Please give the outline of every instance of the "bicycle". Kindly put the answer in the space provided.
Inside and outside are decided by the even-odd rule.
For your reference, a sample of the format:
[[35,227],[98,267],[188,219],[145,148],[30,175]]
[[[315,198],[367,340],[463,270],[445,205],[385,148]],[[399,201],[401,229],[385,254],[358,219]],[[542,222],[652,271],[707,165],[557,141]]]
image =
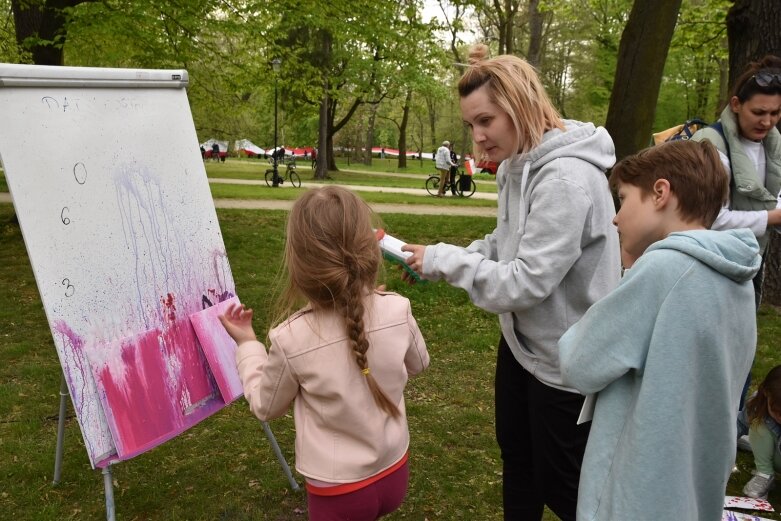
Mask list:
[[[299,188],[301,185],[301,180],[299,175],[296,170],[296,165],[294,160],[286,163],[286,168],[284,172],[277,171],[278,183],[282,185],[287,179],[294,187]],[[273,187],[273,176],[274,170],[272,168],[265,171],[265,181],[268,187]]]
[[[471,176],[466,175],[463,170],[460,169],[455,181],[455,190],[457,195],[461,197],[470,197],[476,192],[476,184]],[[439,173],[429,176],[425,183],[425,188],[430,195],[434,196],[439,194],[440,178]],[[444,192],[452,191],[450,179],[445,182]],[[466,184],[464,180],[462,185],[462,181],[464,177],[469,177],[469,188],[462,190],[462,186]]]

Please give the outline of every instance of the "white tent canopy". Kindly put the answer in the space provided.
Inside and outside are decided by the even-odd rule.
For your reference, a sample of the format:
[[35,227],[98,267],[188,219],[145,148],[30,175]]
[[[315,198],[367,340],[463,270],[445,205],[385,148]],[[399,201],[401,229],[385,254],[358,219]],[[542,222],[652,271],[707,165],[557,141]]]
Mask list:
[[228,151],[228,141],[219,141],[214,139],[210,139],[200,145],[200,146],[204,147],[207,151],[211,151],[212,147],[215,142],[218,144],[221,153]]
[[267,151],[259,147],[247,139],[236,140],[234,148],[236,152],[243,151],[249,154],[258,155],[262,155],[268,152]]

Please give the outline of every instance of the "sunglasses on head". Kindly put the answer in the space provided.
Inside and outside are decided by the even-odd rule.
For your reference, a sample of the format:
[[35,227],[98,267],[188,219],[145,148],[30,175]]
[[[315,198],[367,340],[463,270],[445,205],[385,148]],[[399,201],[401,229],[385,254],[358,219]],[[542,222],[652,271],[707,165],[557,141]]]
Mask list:
[[753,77],[757,85],[761,87],[767,87],[774,83],[781,87],[781,73],[774,73],[767,71],[761,71],[756,73]]

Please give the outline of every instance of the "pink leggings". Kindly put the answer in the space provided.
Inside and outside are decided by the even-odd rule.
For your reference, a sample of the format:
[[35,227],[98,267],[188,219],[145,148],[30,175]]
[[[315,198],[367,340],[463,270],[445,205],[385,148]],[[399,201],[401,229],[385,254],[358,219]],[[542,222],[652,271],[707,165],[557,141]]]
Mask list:
[[407,490],[409,474],[408,462],[405,462],[400,468],[376,482],[353,492],[334,496],[319,496],[308,492],[308,508],[310,521],[373,521],[399,508],[403,501]]

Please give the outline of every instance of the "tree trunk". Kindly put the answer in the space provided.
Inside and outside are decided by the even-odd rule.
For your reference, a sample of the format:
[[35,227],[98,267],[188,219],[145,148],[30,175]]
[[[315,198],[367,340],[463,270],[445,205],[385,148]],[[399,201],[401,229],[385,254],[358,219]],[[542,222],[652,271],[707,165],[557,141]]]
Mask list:
[[369,115],[366,134],[366,140],[364,162],[365,164],[370,166],[372,163],[372,149],[374,141],[374,133],[376,117],[378,106],[375,102],[369,105]]
[[322,98],[320,103],[318,133],[318,152],[316,165],[315,178],[321,180],[326,179],[328,171],[328,165],[330,153],[328,146],[328,116],[329,96],[328,92],[329,88],[328,81],[326,78],[324,86]]
[[771,238],[764,257],[765,264],[764,268],[765,272],[765,276],[763,282],[763,291],[762,296],[763,302],[776,306],[781,306],[781,235],[772,229],[770,232]]
[[[781,3],[777,0],[735,0],[727,15],[727,30],[729,45],[729,77],[731,86],[749,62],[758,60],[768,54],[781,55]],[[763,286],[763,302],[781,307],[781,237],[772,229],[768,232],[771,236],[769,244],[764,256],[765,262],[765,276]]]
[[781,55],[781,5],[778,0],[735,0],[727,15],[727,28],[730,62],[729,85],[734,85],[735,81],[745,68],[748,62],[758,60],[767,54]]
[[334,120],[336,108],[336,102],[329,97],[327,104],[327,126],[326,139],[327,161],[327,167],[329,171],[336,171],[338,170],[335,163],[335,158],[333,146],[333,137],[335,133],[334,126]]
[[331,104],[331,100],[329,95],[330,87],[330,82],[327,65],[330,63],[332,50],[332,39],[331,35],[328,31],[324,30],[318,34],[320,43],[319,54],[319,60],[323,67],[324,74],[323,81],[323,90],[320,103],[318,127],[318,152],[315,175],[315,179],[323,180],[327,178],[330,164],[333,162],[333,150],[329,146],[329,142],[328,138],[330,130],[329,126],[330,118],[330,114],[329,109]]
[[729,68],[728,60],[722,59],[718,59],[719,69],[719,96],[713,119],[714,121],[719,119],[721,112],[728,102],[729,93],[728,66]]
[[90,0],[50,0],[34,2],[27,0],[11,0],[15,29],[15,37],[18,45],[32,54],[33,63],[39,65],[63,65],[63,48],[67,34],[66,17],[64,13],[65,8],[72,7]]
[[527,56],[527,62],[539,70],[541,64],[542,44],[543,22],[543,18],[539,10],[539,0],[529,0],[528,12],[529,14],[529,46]]
[[398,169],[406,168],[407,164],[406,163],[407,159],[406,155],[407,143],[407,130],[409,119],[410,106],[412,97],[412,91],[408,89],[403,108],[402,119],[399,128],[399,136],[398,147],[399,151],[398,162]]
[[658,0],[652,3],[645,0],[635,0],[620,42],[615,78],[605,126],[614,140],[618,160],[647,146],[651,133],[663,70],[682,0]]
[[427,96],[426,101],[428,109],[429,122],[431,139],[431,145],[436,147],[436,111],[435,100],[431,96]]

